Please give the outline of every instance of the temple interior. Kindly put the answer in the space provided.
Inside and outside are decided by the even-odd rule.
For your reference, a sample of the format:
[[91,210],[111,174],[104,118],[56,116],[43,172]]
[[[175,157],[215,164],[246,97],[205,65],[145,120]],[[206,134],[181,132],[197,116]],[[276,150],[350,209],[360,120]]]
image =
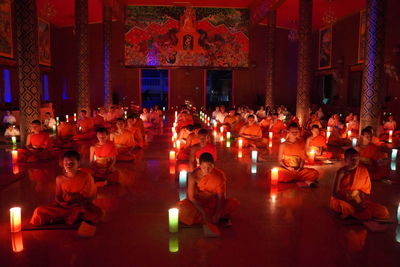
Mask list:
[[400,95],[400,0],[196,0],[182,1],[158,0],[0,0],[0,266],[348,266],[399,266],[400,240],[400,133],[397,129]]

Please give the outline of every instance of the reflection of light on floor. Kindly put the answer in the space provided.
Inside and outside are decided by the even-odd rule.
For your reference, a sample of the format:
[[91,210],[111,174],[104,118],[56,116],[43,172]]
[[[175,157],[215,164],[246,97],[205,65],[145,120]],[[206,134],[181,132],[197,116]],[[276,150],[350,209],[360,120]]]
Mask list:
[[226,147],[229,148],[231,145],[230,141],[227,141],[226,143]]
[[392,171],[396,171],[396,163],[397,162],[393,161],[391,163],[391,169]]
[[179,240],[177,235],[170,235],[169,238],[169,252],[174,253],[179,251]]
[[179,200],[181,201],[187,198],[186,187],[184,188],[180,188],[179,191]]
[[11,238],[12,248],[13,252],[17,252],[16,253],[23,251],[24,249],[23,243],[23,239],[22,232],[18,232],[14,233],[11,233]]
[[257,173],[257,166],[254,164],[252,164],[251,169],[251,173],[253,174]]
[[278,187],[277,186],[273,186],[273,184],[270,189],[270,198],[272,203],[276,203],[278,191]]
[[396,240],[399,244],[400,242],[400,225],[398,225],[396,229]]

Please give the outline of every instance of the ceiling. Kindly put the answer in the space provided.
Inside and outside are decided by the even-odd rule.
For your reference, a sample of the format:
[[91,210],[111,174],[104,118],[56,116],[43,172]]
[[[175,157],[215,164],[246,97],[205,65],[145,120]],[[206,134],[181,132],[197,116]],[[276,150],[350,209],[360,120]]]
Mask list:
[[[329,6],[333,10],[336,17],[341,18],[356,12],[365,7],[366,0],[313,0],[313,28],[318,30],[322,25],[322,18]],[[248,8],[254,0],[192,0],[188,1],[182,0],[175,1],[171,0],[116,0],[123,4],[140,5],[187,5],[209,7],[229,7]],[[74,25],[74,0],[36,0],[39,16],[43,17],[43,11],[45,6],[52,6],[55,10],[55,16],[49,20],[57,26],[62,27]],[[277,15],[277,25],[281,27],[290,28],[296,27],[296,23],[298,20],[298,6],[299,0],[287,0],[278,8]],[[89,4],[89,23],[97,23],[102,21],[102,4],[103,0],[88,0]]]

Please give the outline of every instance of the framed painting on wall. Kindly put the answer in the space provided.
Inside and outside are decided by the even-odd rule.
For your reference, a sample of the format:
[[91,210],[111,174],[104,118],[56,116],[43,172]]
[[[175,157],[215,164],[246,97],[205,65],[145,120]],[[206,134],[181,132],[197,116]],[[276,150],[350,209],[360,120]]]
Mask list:
[[0,56],[11,58],[13,57],[13,46],[12,27],[11,4],[11,0],[1,0],[0,3]]
[[360,11],[359,26],[359,35],[358,54],[358,63],[363,63],[365,59],[366,39],[366,10],[362,10]]
[[331,67],[332,55],[332,27],[330,26],[325,28],[320,29],[319,36],[319,60],[318,65],[319,69],[324,69],[329,68]]
[[39,64],[49,66],[51,65],[51,47],[50,26],[49,22],[46,21],[40,18],[38,20],[38,38],[39,60]]

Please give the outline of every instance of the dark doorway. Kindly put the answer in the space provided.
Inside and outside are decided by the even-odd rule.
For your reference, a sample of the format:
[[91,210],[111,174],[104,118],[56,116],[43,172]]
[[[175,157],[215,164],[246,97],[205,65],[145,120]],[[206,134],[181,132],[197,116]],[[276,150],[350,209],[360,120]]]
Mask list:
[[162,109],[163,107],[168,108],[168,70],[150,69],[141,69],[141,87],[142,107],[148,108],[153,107],[157,105]]
[[207,73],[206,97],[206,101],[207,109],[213,109],[219,105],[225,105],[227,109],[230,104],[232,97],[232,71],[214,70],[208,70]]

